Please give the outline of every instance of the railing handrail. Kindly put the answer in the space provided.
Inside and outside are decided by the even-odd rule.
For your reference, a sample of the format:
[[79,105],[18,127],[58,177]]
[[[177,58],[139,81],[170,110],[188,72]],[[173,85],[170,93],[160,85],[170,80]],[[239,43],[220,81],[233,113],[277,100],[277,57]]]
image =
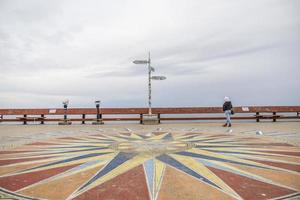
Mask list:
[[[222,107],[162,107],[160,108],[153,108],[152,111],[153,113],[168,114],[184,114],[219,113],[223,113]],[[234,108],[235,113],[241,113],[270,112],[268,113],[275,112],[300,112],[300,106],[239,106]],[[0,115],[60,115],[64,115],[64,108],[49,108],[33,109],[27,108],[29,109],[0,109]],[[148,113],[148,108],[101,108],[100,111],[101,114],[144,114]],[[67,115],[96,114],[97,112],[96,108],[68,108]]]

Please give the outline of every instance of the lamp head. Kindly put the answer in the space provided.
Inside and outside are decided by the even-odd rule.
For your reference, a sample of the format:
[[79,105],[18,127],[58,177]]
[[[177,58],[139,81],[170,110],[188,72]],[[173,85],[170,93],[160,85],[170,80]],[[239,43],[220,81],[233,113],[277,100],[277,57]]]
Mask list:
[[100,100],[96,100],[95,103],[96,107],[99,107],[101,102]]
[[67,99],[62,102],[64,106],[68,106],[69,102],[69,100]]

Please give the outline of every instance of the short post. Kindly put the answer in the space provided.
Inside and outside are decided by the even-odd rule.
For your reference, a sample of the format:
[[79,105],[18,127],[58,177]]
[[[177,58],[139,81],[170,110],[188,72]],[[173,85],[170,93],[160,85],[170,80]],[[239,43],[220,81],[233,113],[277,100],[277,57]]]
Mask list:
[[65,100],[64,102],[63,100],[64,114],[64,120],[63,121],[58,123],[60,125],[70,125],[73,123],[70,121],[68,121],[67,116],[67,110],[69,102],[69,100]]
[[82,124],[85,124],[85,114],[82,114]]
[[100,105],[101,101],[99,100],[95,101],[95,102],[97,113],[96,118],[96,122],[92,122],[93,125],[98,125],[103,124],[102,115],[101,113],[100,115]]
[[44,124],[44,114],[41,114],[41,124]]
[[140,124],[144,123],[143,122],[143,114],[140,114]]
[[257,122],[261,121],[259,119],[259,112],[256,112],[256,122]]
[[26,120],[27,116],[28,115],[24,114],[24,119],[23,124],[26,125],[27,123],[27,118]]
[[276,112],[273,112],[273,122],[276,122]]
[[160,115],[162,114],[158,113],[158,122],[160,125],[161,122],[161,120]]

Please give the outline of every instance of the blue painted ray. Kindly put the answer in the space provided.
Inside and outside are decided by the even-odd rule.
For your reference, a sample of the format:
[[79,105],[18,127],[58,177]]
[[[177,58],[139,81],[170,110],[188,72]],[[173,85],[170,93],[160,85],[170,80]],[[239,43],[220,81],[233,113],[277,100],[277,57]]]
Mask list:
[[224,162],[236,164],[247,166],[255,167],[260,168],[267,169],[271,169],[269,168],[257,165],[250,164],[234,161],[229,159],[225,159],[212,156],[204,155],[205,154],[200,154],[189,152],[183,151],[185,152],[178,152],[174,154],[176,154],[186,156],[198,158],[209,160],[219,161]]
[[116,156],[102,169],[86,183],[77,190],[79,191],[83,189],[91,184],[95,181],[111,171],[123,163],[131,159],[136,155],[138,154],[134,153],[129,153],[121,152]]
[[144,168],[145,172],[147,179],[146,177],[148,188],[149,186],[149,192],[151,195],[153,200],[154,192],[154,172],[155,174],[154,169],[155,171],[154,166],[154,162],[152,158],[151,160],[147,160],[144,164]]
[[218,150],[208,149],[202,148],[204,149],[211,152],[226,154],[238,154],[253,155],[258,155],[256,156],[263,155],[269,155],[267,154],[253,153],[248,152],[244,152],[238,151],[240,152],[236,151],[226,151]]
[[216,145],[202,144],[204,145],[200,144],[196,144],[195,147],[196,148],[202,148],[200,149],[207,148],[239,148],[248,147],[248,145],[234,145],[236,146],[232,145]]
[[162,140],[174,140],[172,135],[173,134],[169,133],[163,137]]
[[224,171],[225,171],[242,176],[252,179],[270,184],[279,186],[280,187],[284,187],[290,189],[295,190],[295,188],[291,188],[283,185],[279,183],[275,182],[271,180],[255,174],[251,173],[248,172],[241,169],[239,169],[233,166],[231,166],[225,163],[221,163],[218,161],[211,161],[200,159],[195,159],[199,162],[208,167],[210,167]]
[[109,154],[112,152],[107,152],[103,153],[94,153],[78,156],[58,161],[43,165],[28,169],[27,169],[22,172],[25,172],[37,169],[48,167],[50,166],[54,166],[60,164],[72,162],[72,161],[76,161],[88,158],[95,157],[107,154]]
[[181,163],[175,159],[168,155],[164,154],[157,157],[155,158],[175,168],[192,176],[204,182],[209,185],[216,187],[220,189],[218,185],[215,184],[203,176],[197,173]]
[[78,152],[91,151],[99,150],[110,149],[106,147],[95,147],[97,148],[84,149],[86,148],[78,150],[66,151],[58,151],[50,153],[44,154],[47,155],[57,154],[66,153],[74,153]]
[[89,148],[98,147],[94,145],[81,145],[79,146],[61,146],[49,147],[46,149],[55,149],[59,148],[63,149],[74,148]]

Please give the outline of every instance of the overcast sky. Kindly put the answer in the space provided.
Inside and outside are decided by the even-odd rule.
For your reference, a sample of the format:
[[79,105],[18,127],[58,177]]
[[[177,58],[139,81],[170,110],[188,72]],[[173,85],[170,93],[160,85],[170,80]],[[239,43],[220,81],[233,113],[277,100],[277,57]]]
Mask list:
[[103,107],[140,107],[147,106],[147,66],[136,65],[131,62],[136,59],[146,59],[150,50],[153,66],[156,70],[154,75],[165,75],[167,80],[153,82],[153,106],[165,107],[170,106],[220,106],[225,95],[231,97],[234,105],[300,105],[300,0],[294,0],[141,0],[25,0],[0,0],[0,107],[61,107],[61,101],[69,98],[71,107],[94,107],[94,100],[101,99]]

